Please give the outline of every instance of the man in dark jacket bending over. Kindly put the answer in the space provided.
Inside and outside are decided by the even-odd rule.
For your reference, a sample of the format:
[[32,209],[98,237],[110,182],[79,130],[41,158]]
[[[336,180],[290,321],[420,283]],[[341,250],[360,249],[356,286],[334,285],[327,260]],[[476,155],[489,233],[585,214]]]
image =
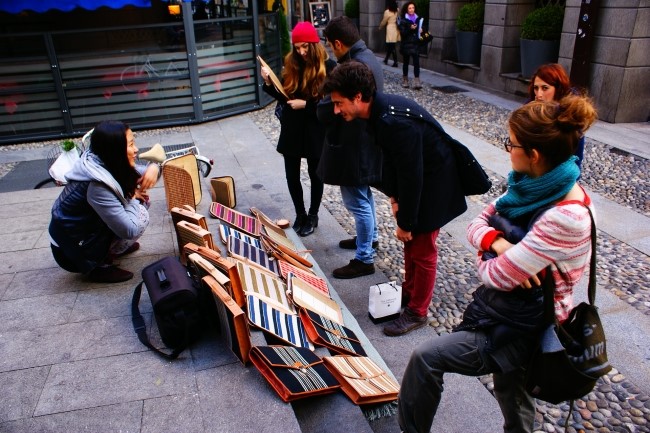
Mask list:
[[[355,257],[348,264],[333,271],[333,276],[337,278],[354,278],[374,273],[374,250],[378,245],[378,232],[376,224],[375,203],[370,185],[379,184],[381,177],[381,151],[376,147],[366,131],[366,121],[361,119],[346,123],[335,115],[329,98],[324,98],[319,104],[317,113],[319,120],[327,126],[326,138],[317,173],[325,184],[340,185],[342,199],[346,209],[354,216],[356,233],[355,238],[342,240],[338,245],[342,248],[355,250]],[[356,25],[348,17],[340,16],[332,19],[323,31],[328,44],[340,65],[352,59],[366,64],[372,72],[379,90],[383,90],[383,71],[379,62],[373,53],[360,38]]]
[[464,212],[467,208],[451,148],[441,137],[436,129],[437,121],[422,107],[411,100],[401,96],[384,94],[376,91],[373,75],[366,65],[352,61],[338,66],[324,82],[324,93],[330,94],[335,113],[348,122],[359,118],[368,120],[368,128],[376,143],[383,150],[382,191],[390,197],[392,212],[397,221],[396,238],[404,243],[405,276],[402,288],[402,303],[405,307],[399,318],[387,325],[383,330],[386,335],[394,336],[401,335],[427,324],[427,314],[434,290],[438,255],[436,240],[441,227]]

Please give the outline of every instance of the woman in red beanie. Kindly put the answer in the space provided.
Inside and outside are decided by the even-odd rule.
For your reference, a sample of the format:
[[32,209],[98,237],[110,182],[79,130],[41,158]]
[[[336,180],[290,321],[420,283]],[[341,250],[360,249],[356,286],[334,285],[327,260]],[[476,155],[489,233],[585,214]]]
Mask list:
[[[292,32],[293,50],[285,58],[281,78],[283,90],[289,96],[289,100],[273,86],[270,77],[271,70],[262,66],[261,75],[264,80],[263,90],[279,101],[280,110],[275,110],[281,124],[281,129],[277,151],[283,155],[285,164],[285,173],[289,190],[297,214],[293,227],[299,235],[306,236],[313,233],[318,224],[318,213],[323,192],[323,183],[316,173],[325,136],[325,128],[318,121],[316,114],[316,106],[323,96],[320,92],[320,88],[328,73],[336,66],[336,62],[330,59],[313,25],[308,22],[299,22]],[[300,179],[301,158],[306,158],[311,185],[311,200],[308,214],[305,210],[302,185]]]

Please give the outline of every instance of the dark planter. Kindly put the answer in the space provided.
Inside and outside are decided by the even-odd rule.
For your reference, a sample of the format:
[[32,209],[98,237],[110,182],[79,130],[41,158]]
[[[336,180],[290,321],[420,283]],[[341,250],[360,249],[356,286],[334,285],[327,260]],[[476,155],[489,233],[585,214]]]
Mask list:
[[482,40],[482,33],[462,31],[456,31],[456,42],[458,63],[465,64],[479,65],[480,61]]
[[520,39],[521,69],[522,76],[525,78],[531,77],[537,68],[544,64],[557,62],[560,42],[558,41],[530,40],[524,39]]

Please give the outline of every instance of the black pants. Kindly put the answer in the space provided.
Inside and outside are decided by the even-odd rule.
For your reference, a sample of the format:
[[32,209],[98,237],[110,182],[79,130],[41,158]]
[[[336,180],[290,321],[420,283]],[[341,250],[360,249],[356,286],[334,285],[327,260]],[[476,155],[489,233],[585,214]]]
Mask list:
[[403,55],[403,76],[406,77],[408,76],[409,58],[413,58],[414,76],[415,78],[419,78],[420,72],[419,57],[419,53],[411,54],[402,53]]
[[387,42],[385,43],[386,47],[386,53],[384,61],[384,63],[387,63],[391,55],[392,55],[394,64],[397,64],[397,60],[396,43],[391,43]]
[[[289,192],[297,215],[305,214],[305,208],[302,185],[300,178],[300,168],[302,158],[298,157],[284,155],[285,173]],[[316,172],[317,167],[319,162],[319,158],[307,158],[308,170],[311,186],[309,214],[316,215],[318,212],[323,194],[324,186]]]

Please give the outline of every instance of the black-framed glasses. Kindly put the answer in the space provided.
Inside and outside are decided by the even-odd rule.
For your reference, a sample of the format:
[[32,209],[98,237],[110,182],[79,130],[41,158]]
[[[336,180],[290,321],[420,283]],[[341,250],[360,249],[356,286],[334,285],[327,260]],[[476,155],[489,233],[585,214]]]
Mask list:
[[503,143],[504,147],[507,152],[511,152],[512,148],[524,148],[524,146],[515,144],[511,141],[510,137],[509,136],[504,138]]

